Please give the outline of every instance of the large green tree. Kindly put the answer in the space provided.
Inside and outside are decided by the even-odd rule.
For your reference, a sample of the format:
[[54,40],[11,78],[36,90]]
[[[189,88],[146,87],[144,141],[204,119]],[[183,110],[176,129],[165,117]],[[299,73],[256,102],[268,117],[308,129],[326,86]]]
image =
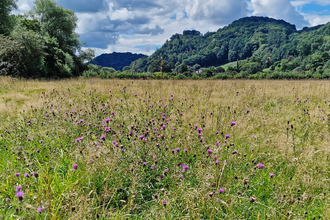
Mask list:
[[10,32],[14,24],[14,16],[10,16],[10,12],[14,9],[16,9],[16,0],[1,0],[0,3],[0,34],[8,35]]

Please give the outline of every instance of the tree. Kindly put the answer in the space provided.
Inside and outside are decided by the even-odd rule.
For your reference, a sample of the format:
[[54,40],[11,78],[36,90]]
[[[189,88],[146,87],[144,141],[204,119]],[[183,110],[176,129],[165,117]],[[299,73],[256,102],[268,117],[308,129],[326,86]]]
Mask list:
[[44,64],[44,60],[46,56],[45,50],[45,37],[33,31],[29,30],[22,26],[17,25],[11,34],[11,37],[3,36],[0,37],[1,44],[0,45],[0,54],[1,60],[0,72],[3,75],[10,75],[24,77],[40,76],[40,74],[43,70]]
[[0,34],[9,35],[10,32],[13,26],[14,26],[15,18],[14,16],[10,16],[10,13],[12,10],[17,8],[16,4],[16,0],[1,0],[0,3]]

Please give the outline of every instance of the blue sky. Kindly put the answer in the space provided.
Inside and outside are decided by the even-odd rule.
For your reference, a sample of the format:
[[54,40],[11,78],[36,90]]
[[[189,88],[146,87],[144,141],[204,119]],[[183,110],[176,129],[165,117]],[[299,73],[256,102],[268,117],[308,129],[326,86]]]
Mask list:
[[[116,52],[126,52],[141,53],[149,55],[162,46],[166,40],[176,33],[181,33],[185,30],[190,29],[194,29],[203,33],[216,31],[220,28],[229,24],[237,19],[248,16],[266,16],[278,19],[282,19],[296,25],[298,29],[308,26],[313,26],[330,22],[330,0],[234,0],[54,0],[65,8],[73,10],[78,18],[78,26],[76,30],[82,40],[87,42],[86,47],[91,47],[96,50],[96,54]],[[32,9],[34,0],[18,0],[18,10],[14,13],[25,13]]]

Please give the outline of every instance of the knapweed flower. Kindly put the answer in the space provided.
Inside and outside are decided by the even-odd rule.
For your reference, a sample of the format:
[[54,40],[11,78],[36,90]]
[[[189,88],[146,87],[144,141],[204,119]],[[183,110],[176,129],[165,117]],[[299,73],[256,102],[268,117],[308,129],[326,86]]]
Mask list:
[[41,213],[43,209],[42,207],[38,207],[37,210],[38,213]]
[[272,173],[269,174],[270,178],[274,178],[272,177],[276,176]]
[[187,171],[189,168],[189,166],[185,165],[183,167],[183,172]]
[[150,168],[150,169],[154,169],[156,165],[152,165]]
[[247,109],[247,113],[251,112],[249,111],[251,110]]
[[100,138],[101,140],[105,140],[105,136],[103,134]]
[[249,180],[248,178],[244,178],[243,183],[246,184],[250,181]]
[[167,203],[167,201],[165,200],[163,200],[162,203],[165,207]]
[[179,176],[180,179],[183,179],[183,175],[181,173]]
[[21,192],[17,192],[15,195],[15,197],[17,197],[21,202],[23,199],[24,193],[20,191]]
[[6,201],[9,202],[11,200],[8,198],[6,198]]
[[226,139],[230,138],[230,136],[231,135],[227,134],[225,136]]
[[43,143],[45,141],[41,140],[40,139],[40,143]]
[[18,177],[20,176],[20,173],[15,173],[15,176]]
[[208,149],[207,152],[208,154],[212,154],[212,150],[210,149]]
[[73,169],[71,170],[75,170],[79,167],[78,166],[77,164],[73,164]]
[[231,121],[231,126],[233,126],[237,124],[233,121]]
[[264,167],[265,166],[261,163],[258,163],[257,165],[259,169],[263,169]]
[[111,120],[109,118],[105,118],[104,120],[105,122],[109,122]]
[[216,143],[217,148],[220,144],[219,142],[216,142]]
[[17,192],[21,191],[22,187],[23,186],[17,186],[16,188],[16,192]]
[[26,177],[29,177],[29,175],[30,174],[26,173],[25,172],[24,177],[28,178]]
[[224,189],[222,188],[220,188],[219,191],[220,194],[224,193]]

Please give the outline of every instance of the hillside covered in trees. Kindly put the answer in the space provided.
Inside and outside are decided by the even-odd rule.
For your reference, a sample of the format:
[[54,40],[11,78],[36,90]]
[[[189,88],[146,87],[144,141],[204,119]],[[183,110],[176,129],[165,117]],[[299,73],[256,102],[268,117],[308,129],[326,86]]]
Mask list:
[[120,71],[124,68],[122,67],[128,66],[134,61],[138,59],[147,57],[146,55],[140,54],[135,54],[128,52],[124,53],[120,53],[115,52],[108,54],[100,54],[102,55],[96,57],[93,61],[92,64],[101,66],[102,67],[111,67],[115,69],[116,70],[120,70]]
[[159,72],[161,64],[160,60],[163,59],[163,67],[171,66],[173,68],[165,68],[165,70],[189,74],[188,72],[193,73],[202,67],[218,66],[235,61],[239,61],[236,66],[229,69],[238,72],[244,71],[249,74],[256,73],[263,70],[268,71],[318,71],[321,73],[330,68],[329,54],[330,46],[330,24],[322,25],[315,27],[297,30],[295,26],[284,21],[265,17],[248,17],[240,19],[225,27],[220,29],[216,32],[212,32],[202,35],[199,31],[193,30],[187,30],[180,34],[173,35],[163,46],[150,56],[134,61],[130,66],[131,70],[137,72]]

